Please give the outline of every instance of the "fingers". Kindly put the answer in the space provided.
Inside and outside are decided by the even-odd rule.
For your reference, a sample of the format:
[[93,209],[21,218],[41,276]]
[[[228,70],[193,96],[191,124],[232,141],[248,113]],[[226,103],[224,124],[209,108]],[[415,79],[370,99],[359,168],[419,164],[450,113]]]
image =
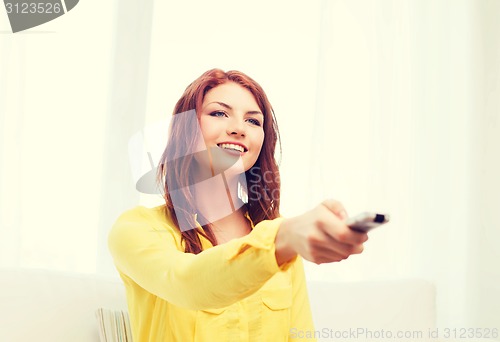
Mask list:
[[[291,250],[308,260],[318,264],[323,263],[339,261],[346,259],[353,254],[360,254],[363,250],[363,243],[367,241],[368,237],[367,233],[357,232],[352,230],[344,223],[347,217],[347,213],[344,207],[339,201],[329,199],[324,201],[319,205],[313,209],[301,215],[283,222],[280,231],[288,234],[287,242]],[[277,243],[280,241],[277,237]]]
[[338,262],[347,259],[350,255],[355,254],[361,253],[363,249],[362,245],[355,249],[351,246],[318,246],[311,249],[311,253],[305,258],[317,264],[333,262]]
[[340,242],[350,245],[355,245],[362,244],[368,240],[368,233],[354,231],[347,226],[342,222],[341,222],[343,226],[339,227],[335,227],[332,229],[328,230],[328,234]]
[[321,205],[325,206],[328,210],[332,212],[338,217],[342,220],[344,220],[348,218],[348,216],[347,212],[342,204],[338,201],[331,199],[327,199],[322,202]]
[[366,233],[354,231],[347,226],[344,221],[347,216],[347,214],[343,206],[340,202],[333,200],[324,200],[321,204],[320,208],[325,208],[324,212],[319,212],[318,217],[319,225],[323,231],[334,239],[342,243],[349,245],[356,245],[364,243],[368,240],[368,236]]
[[319,264],[335,262],[339,262],[345,259],[347,259],[346,258],[336,253],[331,253],[323,252],[314,255],[310,257],[309,258],[305,257],[307,260],[319,265]]
[[343,243],[332,237],[324,233],[323,236],[318,238],[310,238],[311,250],[311,254],[326,255],[339,255],[340,260],[347,259],[350,255],[355,254],[361,254],[364,248],[362,244],[349,244]]

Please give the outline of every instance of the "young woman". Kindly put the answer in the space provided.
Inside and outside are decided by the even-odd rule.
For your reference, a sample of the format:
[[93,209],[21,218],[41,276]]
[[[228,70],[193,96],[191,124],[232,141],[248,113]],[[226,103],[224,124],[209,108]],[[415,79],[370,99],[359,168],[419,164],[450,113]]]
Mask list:
[[189,341],[289,341],[291,328],[304,342],[314,331],[301,258],[317,263],[336,262],[361,251],[368,235],[352,231],[342,222],[347,216],[342,204],[333,200],[326,200],[311,210],[292,218],[279,217],[280,189],[279,173],[274,154],[279,135],[272,107],[260,85],[242,72],[214,69],[206,72],[189,85],[175,107],[169,134],[169,140],[159,166],[159,177],[166,204],[155,208],[138,207],[121,214],[109,234],[109,246],[116,266],[125,284],[134,342]]

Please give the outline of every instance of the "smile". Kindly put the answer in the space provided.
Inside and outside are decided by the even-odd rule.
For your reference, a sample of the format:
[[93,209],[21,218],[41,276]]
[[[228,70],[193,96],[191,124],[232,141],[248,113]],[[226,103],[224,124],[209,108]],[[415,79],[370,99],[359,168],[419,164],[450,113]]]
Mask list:
[[216,145],[223,149],[236,151],[242,153],[246,152],[246,148],[240,145],[229,143],[221,143]]

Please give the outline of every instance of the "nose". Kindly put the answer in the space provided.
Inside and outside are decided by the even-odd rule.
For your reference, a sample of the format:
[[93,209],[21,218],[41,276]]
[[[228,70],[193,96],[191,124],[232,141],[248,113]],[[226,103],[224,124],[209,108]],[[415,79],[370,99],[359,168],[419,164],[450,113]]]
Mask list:
[[228,135],[238,135],[245,136],[245,127],[244,122],[241,121],[237,119],[234,118],[228,123],[227,130],[226,130]]

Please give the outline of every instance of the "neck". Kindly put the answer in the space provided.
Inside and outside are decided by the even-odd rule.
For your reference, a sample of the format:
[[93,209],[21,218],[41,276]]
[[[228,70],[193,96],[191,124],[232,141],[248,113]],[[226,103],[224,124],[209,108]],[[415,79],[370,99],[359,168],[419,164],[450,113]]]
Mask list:
[[238,176],[228,177],[223,173],[210,177],[197,177],[200,181],[195,183],[194,190],[194,199],[198,212],[205,218],[207,222],[200,222],[200,224],[212,223],[228,217],[237,212],[244,204],[238,196]]

